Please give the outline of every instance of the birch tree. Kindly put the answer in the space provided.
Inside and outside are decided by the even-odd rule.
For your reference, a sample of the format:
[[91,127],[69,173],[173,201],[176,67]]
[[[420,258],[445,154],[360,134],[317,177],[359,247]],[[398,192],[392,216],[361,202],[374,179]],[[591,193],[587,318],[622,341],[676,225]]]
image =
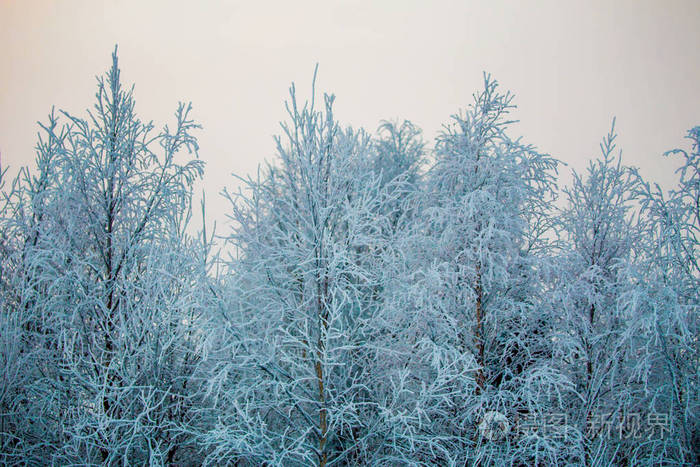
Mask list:
[[[465,112],[454,116],[437,139],[434,165],[427,174],[427,187],[419,222],[405,235],[388,292],[387,305],[381,317],[386,328],[378,355],[380,370],[387,374],[382,411],[388,418],[386,428],[392,440],[385,451],[384,461],[395,462],[403,458],[424,465],[455,465],[461,462],[529,462],[545,459],[555,462],[562,455],[562,444],[546,439],[510,436],[507,432],[522,411],[543,412],[553,405],[557,395],[567,384],[551,366],[545,336],[548,311],[538,281],[540,258],[536,253],[544,240],[536,221],[546,214],[555,193],[554,177],[557,161],[507,136],[508,113],[512,108],[512,95],[498,93],[496,82],[486,75],[483,90],[475,95],[474,104]],[[487,419],[497,415],[507,421],[499,434],[478,428]]]
[[678,184],[666,193],[658,186],[646,182],[637,174],[639,196],[647,233],[644,259],[630,274],[636,285],[630,301],[638,308],[638,319],[648,338],[639,357],[639,371],[648,381],[646,387],[647,417],[653,417],[653,432],[646,434],[644,443],[637,445],[633,455],[641,461],[649,463],[674,462],[690,465],[700,463],[700,417],[700,369],[700,350],[698,340],[700,333],[699,305],[700,275],[699,261],[700,243],[700,127],[695,127],[688,132],[692,150],[675,150],[667,152],[666,156],[676,155],[682,157],[682,163],[678,171]]
[[560,311],[554,324],[557,331],[555,338],[557,356],[567,375],[574,382],[576,395],[568,403],[567,411],[571,430],[580,437],[584,465],[602,465],[629,461],[625,458],[631,442],[621,430],[632,415],[641,411],[639,396],[644,382],[633,369],[640,342],[644,340],[644,334],[635,332],[636,312],[627,299],[631,284],[626,272],[638,260],[641,237],[641,227],[633,209],[638,185],[632,170],[621,163],[621,155],[614,156],[616,133],[613,127],[600,146],[602,155],[590,163],[584,177],[575,172],[572,186],[564,190],[568,203],[559,216],[563,234],[564,248],[558,271],[557,307]]
[[38,173],[22,187],[20,216],[28,224],[21,251],[22,291],[8,314],[26,313],[32,324],[24,327],[24,337],[38,354],[29,368],[36,373],[24,388],[18,403],[24,415],[14,418],[25,429],[12,448],[24,445],[23,458],[56,463],[166,463],[185,459],[190,442],[179,436],[196,388],[187,385],[198,359],[200,300],[204,267],[199,244],[187,235],[192,182],[203,173],[201,160],[179,161],[183,148],[196,152],[195,123],[189,118],[190,106],[178,106],[175,129],[153,134],[153,124],[140,121],[134,112],[133,92],[122,89],[116,51],[108,74],[98,80],[97,103],[85,119],[61,112],[67,123],[60,125],[55,114],[43,128],[44,138],[39,142]]
[[379,178],[369,168],[372,141],[365,132],[341,128],[333,115],[333,97],[325,94],[322,111],[316,110],[314,99],[299,107],[293,85],[287,107],[290,122],[282,124],[283,136],[277,138],[277,160],[263,168],[256,179],[243,179],[245,191],[231,196],[234,228],[229,240],[236,253],[230,265],[233,280],[228,285],[233,297],[222,305],[222,327],[228,334],[228,363],[223,361],[213,379],[212,395],[221,414],[217,425],[204,436],[211,449],[210,463],[242,461],[251,463],[335,465],[358,462],[373,430],[365,378],[370,364],[365,358],[366,329],[375,313],[376,302],[370,299],[377,284],[378,272],[369,266],[385,222],[381,215],[382,192]]

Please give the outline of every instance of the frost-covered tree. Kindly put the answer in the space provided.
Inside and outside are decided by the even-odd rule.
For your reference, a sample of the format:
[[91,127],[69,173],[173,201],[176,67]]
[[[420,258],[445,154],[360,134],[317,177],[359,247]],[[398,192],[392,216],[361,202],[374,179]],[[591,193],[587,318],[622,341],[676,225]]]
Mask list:
[[22,417],[21,408],[18,403],[21,398],[22,389],[32,378],[32,373],[26,370],[31,367],[31,362],[34,357],[31,347],[22,342],[27,313],[22,313],[18,308],[18,286],[22,271],[17,267],[21,256],[20,251],[24,239],[19,237],[16,227],[11,221],[15,213],[13,208],[16,204],[16,191],[11,187],[7,193],[5,182],[7,171],[0,168],[0,188],[3,196],[0,202],[0,211],[2,215],[0,222],[0,460],[7,463],[19,460],[15,455],[19,451],[16,446],[21,440],[20,435],[25,428],[16,422]]
[[38,145],[37,174],[20,184],[13,216],[3,222],[21,233],[14,264],[18,271],[12,303],[3,299],[3,319],[21,320],[21,338],[33,355],[25,370],[30,377],[14,397],[14,413],[3,427],[3,455],[9,461],[68,464],[81,463],[149,463],[186,462],[192,443],[185,435],[191,405],[197,394],[191,377],[198,362],[201,306],[206,267],[202,245],[187,235],[192,182],[201,175],[203,164],[198,159],[180,163],[182,149],[197,150],[192,131],[198,127],[189,119],[189,105],[178,106],[176,127],[154,134],[152,124],[142,122],[135,114],[132,93],[122,88],[115,49],[112,66],[105,77],[98,80],[97,103],[86,119],[63,113],[67,123],[60,125],[53,113]]
[[333,97],[325,95],[323,111],[316,110],[314,100],[299,108],[293,85],[287,107],[290,121],[283,124],[283,136],[277,138],[277,161],[266,166],[256,179],[243,180],[245,190],[231,197],[233,228],[230,241],[235,254],[230,264],[232,276],[221,303],[221,326],[227,348],[217,350],[224,355],[212,381],[211,391],[218,423],[203,436],[211,451],[209,462],[271,463],[277,465],[331,465],[361,463],[366,453],[367,440],[375,433],[367,383],[371,362],[367,361],[366,337],[378,304],[374,299],[379,273],[372,260],[375,251],[381,247],[381,233],[386,227],[380,204],[384,201],[379,178],[370,168],[372,141],[364,132],[341,128],[332,112]]
[[638,398],[644,382],[633,369],[639,343],[645,337],[635,332],[636,312],[628,299],[630,284],[626,272],[636,259],[641,239],[640,226],[633,210],[637,182],[632,170],[621,163],[621,155],[615,156],[615,135],[614,126],[600,145],[601,156],[589,164],[585,177],[575,172],[572,186],[564,189],[567,204],[559,215],[563,249],[558,261],[555,297],[555,304],[558,311],[552,324],[556,330],[554,337],[557,358],[563,371],[573,383],[575,391],[567,402],[566,413],[571,430],[580,441],[586,465],[604,465],[629,461],[628,455],[633,443],[620,429],[631,416],[642,411]]
[[376,150],[372,157],[372,167],[375,172],[381,175],[382,185],[386,185],[397,179],[402,179],[412,186],[416,186],[420,180],[420,169],[424,162],[425,144],[422,138],[422,131],[410,121],[405,120],[400,124],[389,121],[383,121],[378,129],[375,144]]
[[700,127],[695,127],[688,132],[692,147],[690,151],[678,150],[669,151],[666,156],[674,154],[684,157],[679,171],[678,185],[666,193],[657,185],[653,186],[639,178],[638,194],[646,224],[644,260],[630,274],[636,285],[632,300],[638,309],[638,319],[647,339],[639,358],[639,371],[646,379],[647,412],[653,416],[658,425],[653,436],[649,436],[635,451],[636,458],[648,463],[674,462],[685,465],[697,465],[700,461],[700,348],[698,337],[700,330]]
[[50,293],[36,281],[30,268],[31,254],[44,232],[49,230],[51,213],[58,204],[58,189],[61,178],[57,169],[65,131],[58,128],[56,114],[52,111],[47,125],[42,127],[46,136],[39,135],[36,163],[38,175],[33,176],[24,168],[7,191],[3,191],[0,224],[2,247],[0,251],[1,276],[0,317],[3,331],[0,337],[3,383],[0,401],[0,458],[3,462],[14,463],[47,458],[47,447],[55,437],[56,422],[45,418],[55,394],[45,373],[50,369],[38,363],[49,361],[56,356],[55,349],[45,336],[53,331],[43,323],[41,314],[36,312],[35,303],[30,297],[45,295]]
[[379,188],[386,191],[384,196],[393,199],[392,203],[388,199],[382,204],[383,214],[389,215],[391,227],[395,234],[408,223],[413,222],[413,218],[419,213],[418,203],[416,197],[420,192],[422,183],[421,170],[425,160],[425,144],[422,138],[422,131],[407,119],[400,124],[389,121],[383,121],[379,127],[375,141],[375,150],[372,155],[370,168],[381,178]]
[[[562,443],[514,434],[518,414],[542,412],[554,405],[558,391],[565,386],[550,364],[546,332],[547,309],[537,279],[541,268],[542,230],[537,221],[548,211],[555,193],[554,174],[558,162],[507,136],[507,114],[512,108],[512,95],[498,93],[496,82],[486,75],[485,86],[467,112],[455,116],[437,139],[434,166],[430,169],[419,222],[403,237],[387,290],[386,305],[380,318],[385,330],[377,339],[379,371],[385,373],[385,399],[382,406],[390,439],[383,460],[393,462],[401,458],[428,465],[470,462],[529,462],[546,458],[556,461]],[[503,417],[507,422],[497,434],[481,422]]]

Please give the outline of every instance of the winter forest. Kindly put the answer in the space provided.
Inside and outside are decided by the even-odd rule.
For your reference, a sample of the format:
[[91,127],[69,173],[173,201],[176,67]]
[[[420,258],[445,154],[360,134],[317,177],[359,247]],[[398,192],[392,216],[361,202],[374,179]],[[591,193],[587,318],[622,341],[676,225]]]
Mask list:
[[621,160],[613,122],[588,167],[564,187],[558,178],[570,168],[512,135],[511,125],[517,117],[514,98],[487,73],[472,102],[458,103],[435,141],[425,141],[419,128],[408,121],[382,122],[374,132],[342,125],[333,112],[334,96],[313,91],[310,101],[300,102],[292,84],[280,133],[275,139],[276,156],[251,177],[230,178],[228,223],[211,232],[204,203],[193,203],[194,187],[206,168],[197,151],[198,126],[187,103],[177,106],[174,124],[160,128],[137,116],[131,84],[121,81],[116,50],[111,67],[98,81],[94,107],[81,116],[53,110],[39,129],[34,167],[9,180],[3,167],[0,206],[0,463],[6,465],[192,465],[281,466],[412,465],[435,466],[687,466],[700,464],[700,127],[688,130],[691,151],[670,148],[665,155],[680,164],[673,189],[664,190]]

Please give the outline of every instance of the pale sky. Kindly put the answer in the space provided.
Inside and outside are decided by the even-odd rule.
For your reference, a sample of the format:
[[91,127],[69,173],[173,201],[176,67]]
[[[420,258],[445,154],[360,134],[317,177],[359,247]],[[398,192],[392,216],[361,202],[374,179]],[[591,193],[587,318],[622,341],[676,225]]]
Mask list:
[[374,130],[382,119],[410,119],[421,127],[430,141],[450,115],[467,106],[482,83],[482,71],[487,71],[515,95],[517,125],[512,132],[581,171],[616,117],[624,162],[639,167],[643,175],[666,186],[674,179],[674,166],[661,157],[663,150],[689,146],[684,137],[688,129],[700,123],[700,0],[492,1],[265,1],[81,0],[0,0],[0,146],[3,167],[17,168],[33,162],[38,120],[44,121],[52,105],[80,115],[95,102],[96,76],[107,71],[113,46],[118,43],[123,82],[135,85],[136,110],[143,120],[153,120],[159,127],[171,121],[178,100],[192,101],[195,117],[205,128],[199,133],[201,158],[207,162],[205,180],[209,213],[223,221],[227,205],[216,194],[225,186],[236,186],[231,174],[252,174],[260,162],[274,155],[273,135],[278,133],[289,85],[294,80],[301,98],[309,97],[314,64],[319,63],[317,90],[336,93],[335,113],[343,124]]

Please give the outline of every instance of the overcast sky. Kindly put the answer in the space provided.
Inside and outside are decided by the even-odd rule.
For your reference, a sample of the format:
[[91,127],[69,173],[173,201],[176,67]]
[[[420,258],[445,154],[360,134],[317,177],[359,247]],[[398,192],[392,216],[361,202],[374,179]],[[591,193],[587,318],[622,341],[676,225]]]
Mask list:
[[225,185],[235,186],[231,173],[251,174],[261,161],[274,155],[273,135],[278,133],[289,85],[294,80],[302,98],[309,97],[314,65],[319,62],[318,90],[337,94],[335,110],[340,122],[374,131],[381,119],[410,119],[424,129],[426,138],[431,140],[450,115],[467,106],[482,83],[482,71],[487,71],[516,96],[518,124],[513,133],[578,169],[584,168],[615,115],[625,162],[640,167],[643,174],[668,186],[675,166],[660,156],[664,150],[689,146],[684,137],[689,128],[700,123],[700,0],[491,1],[190,1],[0,0],[0,146],[3,167],[32,164],[38,119],[43,121],[53,105],[81,115],[93,103],[96,87],[95,76],[107,70],[113,45],[118,44],[123,81],[134,84],[137,114],[160,125],[171,121],[178,100],[193,101],[194,115],[203,125],[200,156],[207,162],[205,181],[210,213],[222,220],[226,204],[215,196]]

